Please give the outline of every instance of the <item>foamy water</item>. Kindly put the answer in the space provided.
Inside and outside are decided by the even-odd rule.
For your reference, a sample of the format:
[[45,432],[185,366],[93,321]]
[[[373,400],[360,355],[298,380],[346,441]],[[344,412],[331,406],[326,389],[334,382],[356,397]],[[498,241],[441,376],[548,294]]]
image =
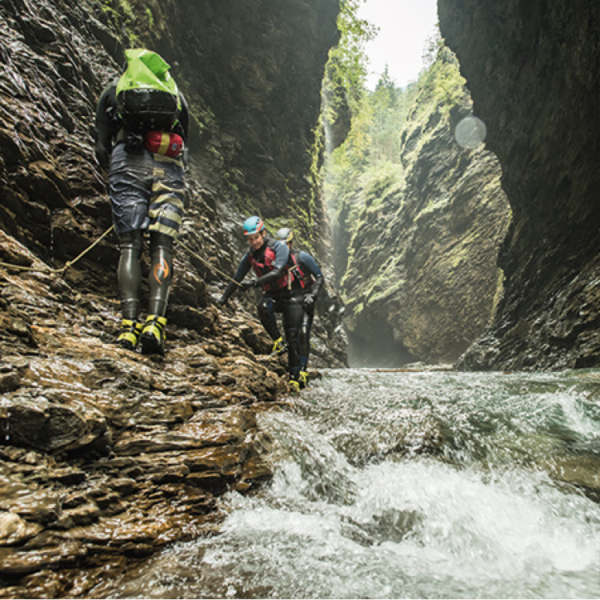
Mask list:
[[600,405],[594,372],[563,374],[376,373],[364,370],[329,371],[310,390],[302,393],[294,410],[261,415],[261,427],[275,439],[277,464],[273,482],[253,498],[231,493],[222,500],[229,513],[219,536],[170,547],[120,584],[118,597],[191,598],[587,598],[600,597],[600,507],[576,487],[551,480],[546,466],[562,457],[583,456],[600,464]]

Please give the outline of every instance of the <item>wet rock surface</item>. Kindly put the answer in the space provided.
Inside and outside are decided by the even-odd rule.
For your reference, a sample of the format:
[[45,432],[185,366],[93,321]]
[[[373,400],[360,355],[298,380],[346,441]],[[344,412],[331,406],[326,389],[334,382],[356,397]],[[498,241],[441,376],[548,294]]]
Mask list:
[[[254,297],[240,294],[222,309],[214,304],[245,249],[238,228],[248,211],[286,218],[301,215],[294,225],[326,261],[326,223],[319,194],[310,175],[313,136],[319,113],[321,76],[329,47],[337,40],[337,3],[330,0],[290,2],[284,7],[252,1],[235,11],[229,3],[50,1],[8,0],[0,2],[0,49],[4,65],[0,78],[0,480],[0,583],[3,597],[88,597],[99,580],[173,542],[211,534],[219,525],[218,496],[230,489],[248,494],[271,475],[261,456],[270,443],[256,427],[256,413],[277,407],[286,397],[286,358],[269,358],[271,343],[257,319]],[[112,344],[121,321],[115,270],[119,256],[106,191],[106,179],[94,160],[92,131],[96,104],[103,87],[119,73],[125,48],[144,44],[165,55],[192,109],[187,209],[175,251],[173,285],[169,304],[166,356],[143,356]],[[316,307],[314,367],[346,365],[345,340],[340,325],[341,302],[330,284]],[[142,283],[142,306],[147,302],[147,285]],[[148,269],[145,253],[142,266],[144,279]],[[246,26],[249,14],[256,26]]]
[[[230,488],[246,493],[271,476],[257,449],[268,443],[256,428],[255,412],[274,406],[277,398],[286,395],[285,358],[269,358],[270,343],[260,325],[243,314],[206,305],[195,328],[170,327],[166,356],[143,356],[112,344],[118,324],[118,301],[86,290],[67,282],[74,277],[51,273],[21,245],[5,237],[4,247],[18,264],[39,265],[40,271],[21,271],[0,267],[1,296],[6,304],[0,349],[0,471],[0,577],[7,597],[51,597],[56,593],[76,594],[71,568],[78,567],[81,579],[88,568],[119,569],[128,565],[127,560],[145,556],[168,543],[206,533],[218,523],[215,498]],[[51,568],[52,578],[37,577]]]
[[[105,330],[88,325],[89,311],[73,307],[68,322],[55,319],[57,305],[50,303],[45,313],[37,299],[45,297],[47,278],[34,273],[11,275],[0,268],[4,291],[11,282],[21,293],[20,311],[28,316],[27,336],[22,340],[17,332],[2,340],[0,418],[0,576],[6,597],[52,597],[54,589],[77,595],[69,569],[77,567],[82,573],[91,568],[122,569],[127,560],[145,556],[169,543],[210,532],[219,519],[215,498],[229,489],[246,493],[270,478],[270,470],[258,452],[268,442],[256,427],[256,412],[271,408],[286,394],[285,359],[268,357],[270,345],[259,325],[235,315],[227,315],[211,306],[204,309],[204,321],[221,333],[217,339],[173,328],[165,357],[145,356],[116,347]],[[116,303],[99,297],[92,298],[99,310],[98,321],[116,324]],[[258,344],[253,349],[240,340],[241,328]],[[66,283],[61,286],[64,300],[78,293]],[[49,569],[54,573],[42,583],[38,576]]]

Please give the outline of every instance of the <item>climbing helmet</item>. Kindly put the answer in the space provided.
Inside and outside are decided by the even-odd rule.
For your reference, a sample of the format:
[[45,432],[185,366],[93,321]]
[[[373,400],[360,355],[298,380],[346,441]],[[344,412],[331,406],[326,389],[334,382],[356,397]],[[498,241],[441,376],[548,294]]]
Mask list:
[[286,243],[290,243],[292,241],[293,237],[293,233],[291,229],[286,227],[279,229],[276,233],[276,237],[277,239]]
[[243,227],[244,235],[247,236],[253,235],[262,231],[266,228],[261,218],[257,216],[251,216],[244,221]]

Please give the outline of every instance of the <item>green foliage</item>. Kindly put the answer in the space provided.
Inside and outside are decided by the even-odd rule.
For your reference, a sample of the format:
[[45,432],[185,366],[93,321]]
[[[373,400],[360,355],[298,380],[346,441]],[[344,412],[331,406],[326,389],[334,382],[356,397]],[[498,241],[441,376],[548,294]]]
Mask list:
[[323,92],[327,99],[325,111],[325,120],[331,123],[335,121],[337,111],[347,101],[351,110],[355,110],[360,102],[365,86],[367,71],[367,61],[365,51],[365,44],[376,36],[376,28],[365,20],[359,19],[356,14],[361,2],[367,0],[342,0],[340,4],[340,12],[338,18],[338,29],[340,33],[340,40],[337,46],[331,49],[325,75]]
[[138,45],[140,38],[135,32],[135,27],[138,22],[134,9],[128,0],[104,0],[102,4],[102,9],[105,13],[109,14],[113,21],[125,29],[129,38],[128,43],[132,48]]
[[[389,75],[387,68],[381,76],[374,91],[369,93],[364,86],[364,80],[348,78],[344,81],[354,83],[361,89],[348,92],[355,100],[351,128],[343,144],[329,155],[326,162],[326,196],[331,206],[335,209],[341,198],[346,197],[362,187],[362,179],[365,174],[372,178],[382,163],[394,165],[402,172],[407,166],[403,164],[402,151],[404,142],[413,130],[423,131],[432,113],[439,112],[441,117],[446,118],[453,107],[463,102],[468,93],[465,88],[465,82],[460,74],[457,60],[439,36],[430,39],[424,60],[429,63],[417,82],[404,88],[397,87]],[[338,55],[344,55],[343,48],[337,48]],[[337,106],[329,107],[331,113],[335,113]]]
[[465,86],[466,82],[460,74],[458,61],[452,51],[444,45],[443,40],[437,39],[437,55],[432,64],[423,74],[418,82],[419,90],[419,105],[440,108],[442,113],[447,116],[452,108],[462,102],[467,93]]
[[153,14],[151,8],[147,7],[149,8],[146,8],[146,12],[148,19],[149,29],[153,29],[155,25],[155,22]]

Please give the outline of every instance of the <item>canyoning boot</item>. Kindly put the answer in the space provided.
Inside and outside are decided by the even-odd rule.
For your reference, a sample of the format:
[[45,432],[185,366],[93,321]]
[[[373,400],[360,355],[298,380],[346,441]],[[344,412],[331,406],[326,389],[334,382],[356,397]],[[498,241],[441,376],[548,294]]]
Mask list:
[[287,347],[282,337],[280,337],[274,341],[272,349],[271,356],[276,356],[282,354],[286,348]]
[[135,350],[142,331],[142,323],[133,320],[123,319],[120,332],[116,340],[116,343],[126,349],[131,350]]
[[300,387],[300,383],[297,379],[292,378],[288,381],[288,385],[291,393],[299,393],[301,389]]
[[300,371],[298,380],[300,385],[300,388],[303,389],[307,387],[308,385],[308,372],[304,371]]
[[165,329],[167,321],[166,317],[160,317],[156,315],[149,315],[146,320],[143,329],[140,339],[142,354],[164,354],[165,338],[166,338]]

